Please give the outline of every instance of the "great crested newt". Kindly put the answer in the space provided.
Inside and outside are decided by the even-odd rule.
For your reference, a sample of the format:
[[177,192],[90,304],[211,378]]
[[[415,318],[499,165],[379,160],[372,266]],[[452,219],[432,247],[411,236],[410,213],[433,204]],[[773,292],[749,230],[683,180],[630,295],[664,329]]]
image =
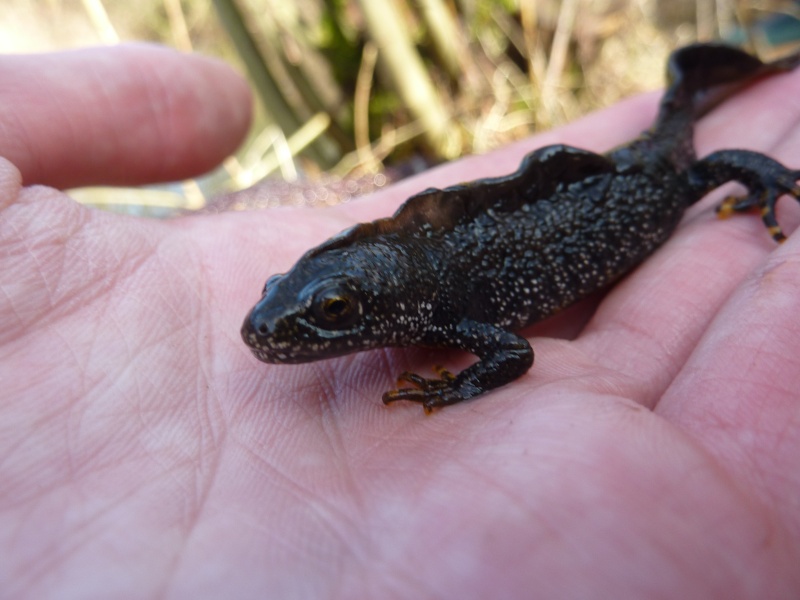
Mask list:
[[529,153],[515,173],[440,189],[430,188],[408,199],[391,217],[356,225],[305,253],[288,272],[268,278],[261,298],[244,320],[240,335],[258,359],[268,363],[304,363],[380,347],[413,346],[465,349],[479,360],[455,375],[439,368],[437,379],[404,372],[398,380],[409,385],[384,393],[383,403],[403,400],[421,403],[425,411],[466,400],[519,378],[531,368],[535,356],[528,340],[513,332],[541,320],[618,280],[649,256],[673,233],[687,207],[724,183],[737,180],[747,188],[746,195],[723,202],[723,212],[758,209],[771,236],[780,243],[785,237],[774,216],[776,201],[785,194],[800,201],[799,173],[756,151],[725,149],[698,160],[693,145],[694,122],[726,97],[762,76],[791,70],[800,63],[800,53],[767,64],[739,49],[717,44],[695,44],[675,51],[668,60],[668,83],[654,126],[634,140],[603,155],[564,145],[550,145]]

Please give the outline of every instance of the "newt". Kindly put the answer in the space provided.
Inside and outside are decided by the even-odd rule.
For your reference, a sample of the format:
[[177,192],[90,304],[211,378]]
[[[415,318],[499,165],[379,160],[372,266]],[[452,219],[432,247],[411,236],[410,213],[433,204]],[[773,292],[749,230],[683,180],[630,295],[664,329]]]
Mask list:
[[758,209],[771,236],[780,243],[785,237],[775,217],[775,203],[784,195],[800,200],[800,170],[792,170],[762,153],[736,149],[719,150],[699,160],[693,146],[694,123],[725,98],[761,77],[794,69],[800,62],[800,53],[767,63],[739,49],[719,44],[695,44],[674,51],[668,62],[668,83],[654,125],[636,139],[603,155],[565,145],[545,146],[526,155],[516,173],[442,188],[431,188],[409,198],[393,216],[353,226],[304,254],[288,272],[269,277],[258,302],[245,318],[240,335],[258,359],[268,363],[303,363],[381,347],[415,346],[462,349],[477,356],[478,361],[456,374],[438,368],[438,379],[403,372],[398,381],[403,387],[384,393],[382,402],[409,401],[420,403],[426,411],[472,398],[522,377],[534,363],[532,344],[514,332],[546,318],[618,280],[642,262],[670,237],[688,207],[725,182],[738,181],[748,189],[744,196],[725,200],[719,210],[726,213]]

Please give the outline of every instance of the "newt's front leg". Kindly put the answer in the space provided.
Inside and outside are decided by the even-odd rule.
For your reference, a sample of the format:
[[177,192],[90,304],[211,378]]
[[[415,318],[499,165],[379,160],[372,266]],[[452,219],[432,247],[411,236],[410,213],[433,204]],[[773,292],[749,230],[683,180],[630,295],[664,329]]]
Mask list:
[[416,386],[388,391],[383,396],[383,402],[387,404],[401,400],[421,403],[426,413],[430,413],[432,409],[457,403],[513,381],[529,370],[533,363],[534,353],[527,339],[493,325],[464,319],[453,331],[450,345],[471,352],[479,357],[479,361],[455,375],[441,368],[436,368],[441,378],[427,379],[413,373],[403,373],[398,379]]

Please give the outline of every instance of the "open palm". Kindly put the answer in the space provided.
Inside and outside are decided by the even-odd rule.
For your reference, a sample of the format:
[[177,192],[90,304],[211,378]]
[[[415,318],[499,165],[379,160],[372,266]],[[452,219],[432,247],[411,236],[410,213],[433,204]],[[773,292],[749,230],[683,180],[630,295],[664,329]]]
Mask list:
[[[712,197],[691,209],[676,235],[652,258],[612,290],[528,331],[537,363],[525,377],[484,397],[426,415],[416,404],[381,405],[380,396],[405,368],[423,372],[436,362],[460,368],[470,357],[417,350],[382,350],[299,366],[264,365],[255,360],[238,335],[241,322],[269,274],[286,270],[304,250],[355,222],[389,214],[406,196],[425,187],[511,172],[525,151],[556,141],[602,150],[637,135],[655,113],[655,96],[638,97],[563,129],[489,155],[454,163],[364,200],[331,210],[295,209],[189,217],[165,222],[121,217],[83,208],[53,188],[21,186],[37,182],[63,187],[90,182],[130,183],[185,177],[228,153],[247,127],[247,94],[242,82],[217,63],[151,48],[134,47],[0,62],[0,131],[0,217],[0,557],[0,583],[7,597],[466,598],[798,598],[800,584],[800,237],[776,246],[756,217],[714,218]],[[705,119],[697,138],[701,151],[734,146],[761,150],[800,168],[800,72],[760,82]],[[788,204],[781,216],[787,233],[794,231],[800,210]]]

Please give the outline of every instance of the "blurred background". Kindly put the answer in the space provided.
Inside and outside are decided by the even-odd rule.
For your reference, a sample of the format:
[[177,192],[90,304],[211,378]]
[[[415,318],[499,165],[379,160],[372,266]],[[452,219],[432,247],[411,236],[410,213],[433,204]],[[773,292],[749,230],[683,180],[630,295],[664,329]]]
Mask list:
[[[249,77],[256,97],[256,117],[246,143],[218,170],[200,179],[143,189],[95,188],[69,191],[79,201],[132,214],[165,216],[197,210],[206,212],[293,204],[328,205],[343,202],[433,165],[466,154],[479,153],[554,126],[638,92],[662,87],[665,61],[672,48],[699,40],[721,39],[751,48],[764,57],[780,54],[800,36],[800,2],[791,0],[456,0],[138,0],[4,0],[0,5],[0,52],[30,53],[142,39],[223,58]],[[233,193],[254,186],[246,195]]]

